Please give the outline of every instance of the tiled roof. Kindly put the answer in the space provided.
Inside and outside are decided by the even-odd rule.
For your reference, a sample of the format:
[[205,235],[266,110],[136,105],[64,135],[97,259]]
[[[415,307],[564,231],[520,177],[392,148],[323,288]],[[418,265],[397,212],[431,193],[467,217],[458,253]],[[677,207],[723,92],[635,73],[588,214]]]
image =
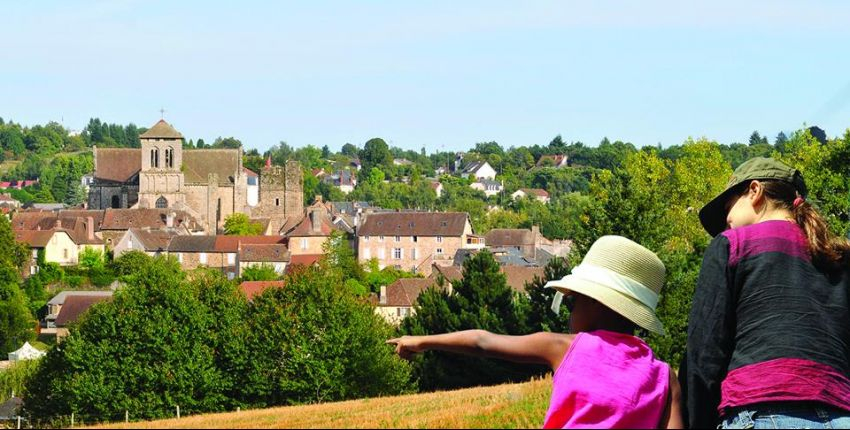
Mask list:
[[530,246],[534,246],[535,242],[534,235],[531,230],[523,229],[491,229],[485,236],[485,242],[488,247]]
[[277,244],[243,244],[239,252],[239,260],[243,262],[286,262],[290,261],[290,254],[286,245],[279,243]]
[[208,184],[209,179],[208,175],[214,173],[218,175],[218,185],[232,185],[235,181],[235,176],[239,168],[239,149],[201,149],[199,150],[185,150],[182,152],[184,169],[184,181],[188,184]]
[[165,121],[161,119],[152,127],[144,133],[139,136],[140,139],[161,138],[168,138],[170,139],[179,138],[183,139],[183,135]]
[[283,243],[287,240],[282,236],[264,236],[260,235],[250,236],[226,235],[215,236],[215,243],[214,248],[216,252],[237,252],[240,242],[243,246],[249,244],[278,244]]
[[196,231],[201,229],[193,217],[184,211],[165,208],[137,208],[135,209],[106,209],[101,226],[101,230],[127,230],[131,228],[142,228],[159,229],[167,227],[166,221],[168,213],[175,212],[174,227],[185,225],[192,231]]
[[379,302],[378,306],[403,307],[412,307],[421,292],[434,284],[434,280],[427,278],[401,278],[386,287],[386,300],[382,303]]
[[215,250],[216,236],[210,235],[183,235],[179,236],[174,236],[171,240],[168,246],[168,252],[207,252],[212,253],[217,251]]
[[155,230],[132,228],[129,231],[140,241],[143,248],[146,251],[154,252],[167,250],[171,239],[178,234],[176,232],[167,230]]
[[450,282],[458,280],[463,278],[462,269],[456,266],[442,266],[435,264],[433,264],[432,278],[438,275],[442,275],[446,280]]
[[[336,227],[328,217],[326,212],[325,214],[319,213],[318,218],[319,227],[318,231],[314,230],[314,224],[311,216],[305,216],[302,221],[286,233],[286,237],[302,237],[319,236],[323,237],[331,235],[332,231],[337,229]],[[320,208],[319,211],[323,211]]]
[[532,195],[540,197],[549,197],[549,196],[548,192],[542,189],[532,188],[521,188],[519,189],[528,195]]
[[53,235],[55,231],[33,230],[15,230],[15,239],[16,241],[28,244],[31,248],[44,248],[46,246]]
[[111,299],[111,296],[91,296],[71,295],[66,298],[58,315],[55,320],[56,326],[61,327],[76,321],[80,316],[82,314],[95,304],[101,302]]
[[0,202],[19,202],[8,194],[0,194]]
[[358,236],[398,235],[403,236],[461,236],[464,232],[468,216],[466,212],[390,212],[386,213],[372,213],[365,217],[360,228],[357,232]]
[[243,166],[243,172],[249,177],[258,177],[258,174],[251,170],[246,167]]
[[317,263],[322,256],[322,254],[302,254],[300,255],[292,255],[290,258],[290,266],[299,265],[303,265],[307,266],[312,265]]
[[564,162],[566,158],[566,155],[560,154],[553,155],[542,155],[538,160],[536,164],[538,167],[544,164],[545,160],[552,160],[553,165],[557,166]]
[[252,300],[255,296],[259,295],[268,288],[274,287],[275,288],[281,288],[285,286],[285,281],[245,281],[240,284],[240,288],[245,294],[248,300]]
[[96,148],[94,152],[96,169],[94,176],[96,179],[122,183],[127,182],[141,170],[141,149],[137,148]]
[[542,278],[546,275],[543,267],[513,266],[501,266],[500,271],[505,274],[507,285],[517,292],[525,292],[525,284],[531,282],[535,276]]

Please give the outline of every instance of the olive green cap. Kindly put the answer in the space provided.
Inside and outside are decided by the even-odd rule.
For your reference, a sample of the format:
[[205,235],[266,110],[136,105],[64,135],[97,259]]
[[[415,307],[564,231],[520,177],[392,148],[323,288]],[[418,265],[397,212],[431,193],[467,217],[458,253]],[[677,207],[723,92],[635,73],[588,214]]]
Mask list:
[[726,229],[726,215],[725,204],[730,196],[734,193],[737,186],[751,180],[774,180],[786,182],[793,185],[801,196],[805,197],[807,193],[806,185],[799,171],[777,160],[764,157],[757,157],[746,161],[737,168],[730,178],[724,191],[704,206],[699,213],[700,220],[704,228],[711,236],[715,236]]

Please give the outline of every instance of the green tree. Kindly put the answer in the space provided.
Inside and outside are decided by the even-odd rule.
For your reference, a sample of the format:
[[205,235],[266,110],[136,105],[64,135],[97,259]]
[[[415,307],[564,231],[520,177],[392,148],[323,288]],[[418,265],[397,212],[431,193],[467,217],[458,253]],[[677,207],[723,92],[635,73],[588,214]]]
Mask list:
[[347,143],[343,145],[341,149],[341,153],[347,156],[352,157],[356,157],[358,154],[358,147],[350,143]]
[[[522,317],[524,313],[518,310],[514,300],[514,294],[505,282],[505,275],[500,272],[498,264],[490,252],[482,251],[463,262],[463,279],[453,283],[453,293],[449,294],[445,289],[429,288],[420,295],[415,306],[416,314],[403,320],[401,331],[405,334],[419,335],[443,333],[468,329],[481,329],[504,334],[527,334],[527,328]],[[524,366],[497,360],[486,359],[434,351],[429,351],[414,360],[415,373],[423,390],[445,389],[523,380],[547,370],[538,366]],[[524,307],[525,302],[518,305]]]
[[243,269],[241,279],[244,281],[270,281],[277,280],[279,277],[273,266],[267,264],[263,264],[258,266],[250,266]]
[[366,142],[363,149],[359,151],[359,157],[362,167],[362,171],[369,172],[374,167],[386,168],[391,166],[393,158],[388,146],[384,140],[380,138],[373,138]]
[[118,276],[124,278],[130,277],[142,272],[143,268],[153,263],[153,258],[144,252],[137,250],[131,250],[123,253],[112,261],[111,264],[112,271]]
[[263,234],[263,228],[262,224],[253,222],[250,219],[246,214],[239,212],[235,212],[227,217],[226,216],[224,226],[226,236],[227,235],[259,235]]
[[544,274],[543,278],[536,276],[526,287],[529,303],[529,308],[526,319],[526,324],[530,332],[547,331],[561,333],[569,333],[569,313],[564,305],[560,309],[559,314],[555,314],[551,307],[556,290],[543,288],[548,281],[561,279],[571,272],[565,258],[555,257],[548,262],[544,269]]
[[372,309],[370,305],[350,292],[334,272],[311,266],[287,275],[285,289],[268,289],[255,298],[248,319],[251,333],[249,343],[254,362],[244,386],[245,393],[263,406],[334,401],[355,398],[398,394],[412,390],[413,386],[409,383],[410,371],[408,364],[397,358],[385,342],[392,334],[392,330]]
[[[221,138],[223,137],[217,137],[211,146],[213,148],[229,148],[234,149],[242,147],[241,141],[233,137]],[[199,139],[199,144],[201,142]]]
[[[170,257],[156,257],[151,265],[143,267],[139,275],[131,278],[126,287],[116,293],[112,301],[96,304],[84,314],[60,345],[49,352],[24,394],[26,408],[35,418],[47,420],[74,412],[81,419],[89,421],[104,420],[115,421],[122,418],[125,410],[133,411],[134,418],[149,419],[171,416],[176,405],[187,414],[224,410],[232,405],[226,394],[235,384],[217,364],[220,351],[220,312],[214,312],[202,299],[200,290],[207,284],[194,285],[187,282],[176,260]],[[224,282],[231,287],[230,296],[240,297],[232,284]]]

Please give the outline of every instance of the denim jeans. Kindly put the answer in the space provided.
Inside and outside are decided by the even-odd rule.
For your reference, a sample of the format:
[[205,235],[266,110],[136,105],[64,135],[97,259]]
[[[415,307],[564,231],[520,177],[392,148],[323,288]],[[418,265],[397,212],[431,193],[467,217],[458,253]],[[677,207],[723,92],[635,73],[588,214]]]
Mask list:
[[738,409],[722,418],[721,423],[717,428],[728,429],[850,429],[850,412],[827,405],[807,402],[808,403],[794,403],[763,405],[755,405]]

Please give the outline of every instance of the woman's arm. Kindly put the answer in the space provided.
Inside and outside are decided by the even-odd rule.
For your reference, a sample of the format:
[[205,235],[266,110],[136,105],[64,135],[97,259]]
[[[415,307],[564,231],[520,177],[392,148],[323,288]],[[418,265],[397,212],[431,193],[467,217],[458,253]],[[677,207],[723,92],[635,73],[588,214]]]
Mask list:
[[541,364],[549,365],[553,369],[557,369],[564,355],[571,345],[574,335],[570,335],[544,332],[521,336],[500,335],[481,330],[468,330],[443,334],[423,336],[406,336],[388,340],[387,343],[396,345],[396,354],[405,359],[409,359],[413,354],[430,350],[438,350],[492,358],[497,358],[515,362]]

